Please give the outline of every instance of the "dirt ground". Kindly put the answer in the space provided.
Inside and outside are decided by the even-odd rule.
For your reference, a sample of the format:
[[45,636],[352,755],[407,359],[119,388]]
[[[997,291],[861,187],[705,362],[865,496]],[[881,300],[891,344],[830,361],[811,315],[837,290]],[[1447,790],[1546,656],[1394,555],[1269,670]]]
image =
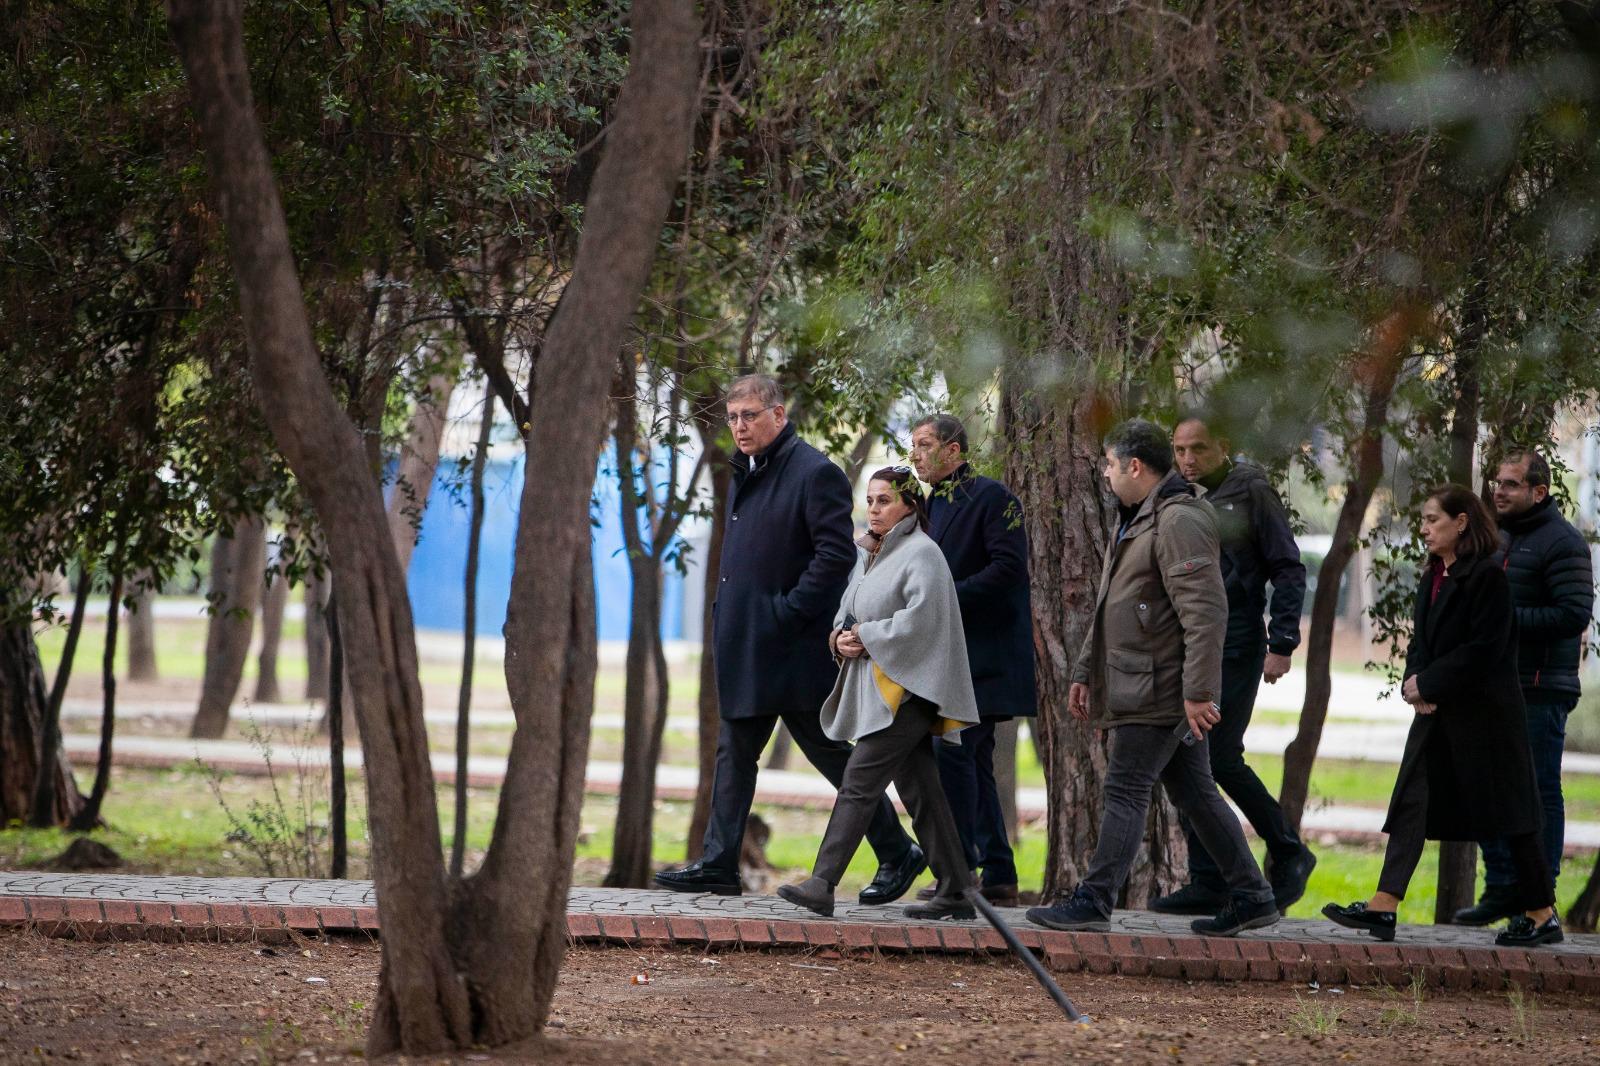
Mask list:
[[[1066,989],[1095,1020],[1085,1029],[1068,1024],[1025,972],[1010,960],[665,951],[585,948],[569,955],[548,1036],[518,1047],[429,1060],[603,1066],[702,1062],[785,1064],[910,1062],[944,1064],[1080,1060],[1119,1063],[1196,1063],[1371,1062],[1592,1063],[1600,1059],[1600,1003],[1570,995],[1414,994],[1412,990],[1324,989],[1278,985],[1199,983],[1069,975]],[[358,1060],[380,956],[376,944],[351,940],[283,945],[71,942],[8,930],[0,933],[0,1063],[347,1063]]]

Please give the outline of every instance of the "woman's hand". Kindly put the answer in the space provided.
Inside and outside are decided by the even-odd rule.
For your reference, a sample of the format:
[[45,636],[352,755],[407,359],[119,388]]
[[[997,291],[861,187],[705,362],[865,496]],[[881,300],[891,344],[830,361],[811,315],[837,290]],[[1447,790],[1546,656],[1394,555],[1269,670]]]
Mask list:
[[1424,715],[1431,715],[1435,713],[1437,709],[1436,704],[1419,701],[1414,704],[1414,709],[1417,714]]
[[866,650],[855,629],[855,628],[839,631],[835,641],[835,647],[837,654],[845,658],[860,658],[866,654]]
[[1419,704],[1423,702],[1418,685],[1416,675],[1412,675],[1405,678],[1401,692],[1403,699],[1414,705]]

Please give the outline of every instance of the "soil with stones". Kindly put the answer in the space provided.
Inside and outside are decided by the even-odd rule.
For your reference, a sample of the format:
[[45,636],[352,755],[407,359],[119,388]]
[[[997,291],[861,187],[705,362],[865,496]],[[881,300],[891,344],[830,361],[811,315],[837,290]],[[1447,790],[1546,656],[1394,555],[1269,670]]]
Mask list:
[[[1071,1025],[1011,959],[636,950],[575,949],[568,958],[548,1035],[517,1047],[428,1060],[621,1066],[705,1061],[772,1064],[885,1063],[1059,1062],[1068,1058],[1117,1063],[1385,1062],[1574,1063],[1600,1061],[1600,1002],[1574,995],[1456,994],[1427,991],[1210,983],[1068,975],[1066,989],[1094,1019],[1087,1028]],[[0,1062],[171,1063],[357,1062],[380,961],[376,944],[358,940],[304,941],[282,944],[73,941],[0,930]]]

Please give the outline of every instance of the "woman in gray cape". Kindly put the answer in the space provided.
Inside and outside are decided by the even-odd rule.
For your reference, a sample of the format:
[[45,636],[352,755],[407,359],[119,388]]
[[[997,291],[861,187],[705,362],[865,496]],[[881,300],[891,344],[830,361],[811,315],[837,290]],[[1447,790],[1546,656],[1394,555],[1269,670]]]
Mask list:
[[856,742],[810,879],[777,890],[784,900],[828,917],[833,914],[835,889],[862,839],[877,802],[891,781],[911,814],[915,833],[939,877],[934,899],[905,908],[907,917],[971,919],[976,912],[964,895],[971,878],[941,783],[933,743],[959,742],[958,731],[979,722],[954,581],[941,550],[926,534],[927,513],[920,485],[908,467],[890,467],[875,472],[868,483],[868,533],[858,542],[863,549],[841,603],[830,642],[842,670],[820,714],[822,728],[830,738]]

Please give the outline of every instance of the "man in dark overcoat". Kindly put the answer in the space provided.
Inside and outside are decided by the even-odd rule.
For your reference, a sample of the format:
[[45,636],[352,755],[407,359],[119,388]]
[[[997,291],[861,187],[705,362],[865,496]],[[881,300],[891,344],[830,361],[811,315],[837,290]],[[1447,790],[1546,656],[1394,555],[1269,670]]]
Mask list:
[[995,730],[998,724],[1037,713],[1026,535],[1019,500],[999,482],[977,474],[968,463],[968,437],[962,422],[951,414],[927,415],[912,428],[910,457],[919,477],[930,485],[928,534],[941,548],[955,581],[967,650],[981,723],[960,733],[960,743],[937,745],[941,780],[970,866],[981,871],[981,892],[996,905],[1018,905],[1018,878],[994,771]]
[[[740,894],[739,861],[744,830],[754,798],[760,755],[781,719],[805,757],[837,788],[842,781],[852,745],[824,736],[818,715],[838,676],[828,642],[834,614],[857,557],[852,538],[852,490],[843,471],[798,436],[786,416],[778,383],[763,374],[735,379],[726,397],[728,421],[736,447],[714,615],[714,656],[721,721],[711,807],[701,859],[683,869],[656,874],[658,886],[678,891]],[[887,903],[902,896],[926,866],[926,858],[902,828],[887,796],[881,799],[866,836],[881,864],[876,879],[860,894],[862,903]]]

